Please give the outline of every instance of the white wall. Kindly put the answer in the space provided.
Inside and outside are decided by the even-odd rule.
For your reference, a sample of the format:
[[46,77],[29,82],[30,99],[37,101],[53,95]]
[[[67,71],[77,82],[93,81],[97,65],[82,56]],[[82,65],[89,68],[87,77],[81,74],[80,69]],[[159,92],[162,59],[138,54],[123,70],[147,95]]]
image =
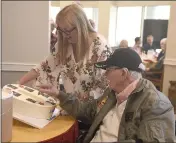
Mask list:
[[[1,62],[1,54],[2,56],[1,51],[2,51],[1,48],[3,47],[0,47],[0,64]],[[0,34],[1,32],[1,17],[0,19]],[[0,1],[0,16],[1,14],[1,0]],[[1,44],[1,33],[0,35],[0,46]],[[1,74],[0,76],[0,81],[1,79]]]
[[170,14],[169,25],[168,24],[167,46],[165,62],[164,80],[163,87],[164,85],[163,89],[163,92],[166,94],[168,94],[168,87],[170,86],[169,81],[173,80],[176,81],[176,37],[175,39],[176,35],[176,27],[175,29],[176,23],[176,1],[173,1],[171,4]]
[[167,6],[150,6],[146,7],[145,11],[146,10],[145,20],[146,19],[164,19],[168,20],[170,16],[170,5],[165,5]]
[[[0,64],[1,62],[1,46],[0,48]],[[2,122],[0,117],[0,119],[0,133],[1,131],[1,124]],[[1,17],[0,19],[0,34],[1,32]],[[1,14],[1,0],[0,1],[0,16]],[[0,36],[0,46],[1,44],[1,34]],[[2,132],[0,135],[0,140],[3,140],[1,138]],[[0,80],[1,82],[1,73],[0,75]],[[2,100],[0,103],[1,108],[2,107],[1,104]],[[0,110],[0,116],[2,114]],[[0,82],[0,87],[1,87],[1,83]],[[1,69],[1,68],[0,67],[0,69]]]
[[2,4],[2,55],[3,69],[6,68],[14,67],[14,65],[19,66],[17,67],[23,66],[27,66],[27,69],[34,65],[35,64],[39,63],[47,54],[48,56],[49,48],[49,38],[50,36],[48,31],[49,29],[49,2],[47,1],[3,1]]
[[113,4],[119,6],[150,6],[165,5],[170,5],[171,1],[113,1]]

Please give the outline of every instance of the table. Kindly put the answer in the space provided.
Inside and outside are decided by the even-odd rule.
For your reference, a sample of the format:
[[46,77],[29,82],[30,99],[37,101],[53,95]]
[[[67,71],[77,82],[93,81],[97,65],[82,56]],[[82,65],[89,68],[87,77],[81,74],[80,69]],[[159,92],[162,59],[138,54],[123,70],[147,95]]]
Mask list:
[[153,68],[156,64],[156,62],[150,62],[142,61],[146,68]]
[[146,68],[151,68],[155,66],[157,62],[155,58],[153,58],[142,55],[143,56],[140,56],[142,61]]
[[74,142],[78,135],[78,127],[77,123],[72,117],[68,116],[59,116],[55,119],[45,127],[42,129],[38,129],[23,123],[19,121],[14,119],[13,122],[12,134],[12,138],[11,142],[40,142],[44,143],[55,142],[63,143],[61,142]]

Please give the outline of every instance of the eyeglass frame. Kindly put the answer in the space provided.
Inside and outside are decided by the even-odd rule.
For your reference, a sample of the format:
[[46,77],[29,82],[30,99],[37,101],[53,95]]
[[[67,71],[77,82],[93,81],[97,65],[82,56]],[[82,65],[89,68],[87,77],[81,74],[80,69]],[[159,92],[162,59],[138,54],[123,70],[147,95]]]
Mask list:
[[113,70],[121,69],[121,68],[116,66],[112,66],[112,67],[107,68],[105,74],[106,75],[112,71]]
[[58,29],[56,30],[67,35],[69,35],[77,28],[75,27],[70,30],[66,31],[63,31],[59,26],[55,29]]

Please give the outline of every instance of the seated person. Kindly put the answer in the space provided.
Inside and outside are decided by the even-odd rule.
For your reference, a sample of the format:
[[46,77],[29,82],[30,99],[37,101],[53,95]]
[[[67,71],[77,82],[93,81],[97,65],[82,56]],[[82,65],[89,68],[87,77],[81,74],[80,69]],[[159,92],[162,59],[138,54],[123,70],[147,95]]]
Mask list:
[[160,46],[162,50],[159,54],[157,58],[157,62],[154,67],[150,68],[146,68],[146,71],[162,71],[163,67],[163,65],[165,57],[166,45],[167,40],[168,39],[164,38],[160,41]]
[[156,50],[156,47],[153,43],[154,37],[152,35],[148,35],[147,38],[147,42],[145,45],[144,43],[143,50],[145,53],[146,55],[148,52],[148,50]]
[[119,48],[128,48],[128,41],[126,40],[122,40],[119,45]]
[[157,58],[157,61],[161,60],[160,59],[160,58],[165,57],[166,50],[167,38],[163,38],[160,42],[160,46],[162,51],[160,52]]
[[174,110],[172,105],[167,97],[163,93],[159,92],[151,82],[147,80],[142,78],[141,72],[144,68],[141,59],[137,53],[133,50],[129,48],[122,48],[116,50],[107,60],[100,62],[96,63],[94,67],[105,69],[106,71],[105,73],[109,86],[105,91],[102,97],[85,102],[78,100],[74,94],[70,94],[59,91],[53,86],[46,85],[40,86],[39,90],[57,98],[60,100],[60,106],[64,109],[71,115],[77,119],[84,121],[91,124],[91,126],[82,143],[97,142],[165,142],[174,142],[175,137],[174,133],[175,125],[175,121]]
[[136,37],[135,40],[135,45],[131,48],[134,50],[140,55],[142,54],[141,40],[141,38],[140,37]]

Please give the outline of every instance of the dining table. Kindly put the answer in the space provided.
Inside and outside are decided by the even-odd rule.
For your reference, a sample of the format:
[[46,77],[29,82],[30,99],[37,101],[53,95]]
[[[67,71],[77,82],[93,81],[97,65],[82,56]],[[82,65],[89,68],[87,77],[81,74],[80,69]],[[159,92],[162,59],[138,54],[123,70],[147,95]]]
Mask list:
[[157,62],[157,58],[155,56],[151,55],[141,54],[140,56],[143,64],[144,64],[146,68],[151,68],[155,66]]
[[72,117],[67,115],[68,116],[59,116],[42,129],[38,129],[36,128],[19,121],[15,119],[13,119],[12,135],[12,139],[11,142],[31,142],[50,143],[54,142],[61,143],[66,143],[64,142],[70,143],[74,143],[76,140],[78,136],[78,125],[76,120]]

